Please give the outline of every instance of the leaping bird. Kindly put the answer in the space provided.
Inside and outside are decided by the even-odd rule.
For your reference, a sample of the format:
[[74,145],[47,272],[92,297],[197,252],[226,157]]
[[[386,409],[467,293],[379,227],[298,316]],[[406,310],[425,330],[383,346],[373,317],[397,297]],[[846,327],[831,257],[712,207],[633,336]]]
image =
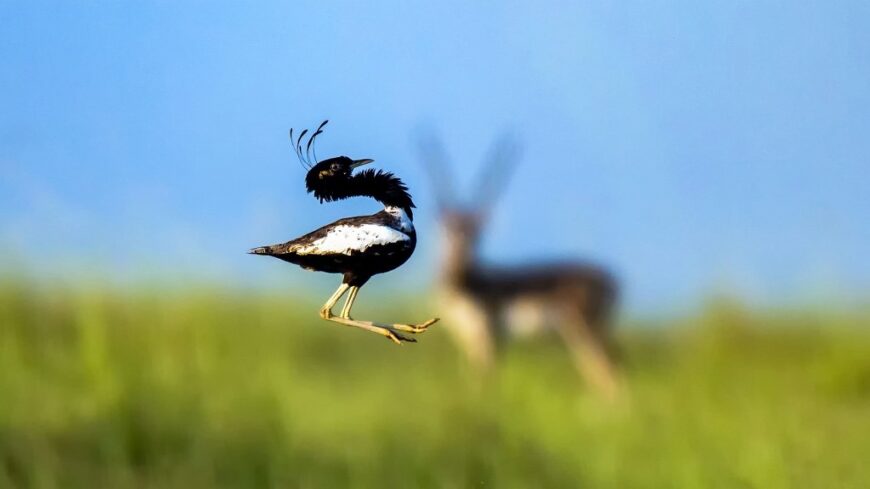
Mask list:
[[[340,200],[355,196],[371,197],[384,205],[384,209],[372,215],[344,218],[288,242],[251,249],[248,253],[272,256],[309,270],[343,274],[342,283],[320,310],[320,316],[326,320],[371,331],[384,336],[397,344],[417,341],[401,333],[422,333],[439,319],[433,318],[419,324],[381,323],[353,319],[350,314],[360,288],[374,275],[390,271],[404,264],[413,253],[417,242],[412,210],[415,206],[405,184],[392,173],[380,170],[368,169],[353,174],[355,168],[371,163],[371,159],[354,160],[344,155],[317,162],[316,150],[312,161],[313,142],[329,121],[324,121],[311,135],[303,152],[302,141],[308,130],[303,130],[295,141],[292,128],[289,137],[300,162],[306,170],[306,189],[322,202]],[[348,290],[349,294],[338,317],[331,310]]]

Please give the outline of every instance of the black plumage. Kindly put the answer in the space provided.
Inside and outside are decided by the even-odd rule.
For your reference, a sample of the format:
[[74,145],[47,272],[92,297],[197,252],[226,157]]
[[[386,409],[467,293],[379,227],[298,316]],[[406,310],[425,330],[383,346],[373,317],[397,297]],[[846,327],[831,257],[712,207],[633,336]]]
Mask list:
[[[346,218],[334,222],[293,240],[280,244],[252,249],[250,253],[269,255],[300,266],[305,269],[330,273],[340,273],[344,275],[343,283],[359,287],[366,283],[371,276],[390,271],[404,264],[412,254],[416,245],[416,232],[413,227],[403,230],[399,219],[384,210],[372,215]],[[345,227],[351,232],[356,229],[363,239],[367,235],[364,230],[368,225],[393,230],[398,234],[388,233],[398,239],[391,241],[374,243],[377,231],[367,234],[373,238],[368,242],[362,239],[353,241],[348,239],[349,244],[359,242],[364,246],[348,246],[344,251],[317,245],[328,241],[331,233],[335,234],[336,230]]]
[[[397,177],[391,173],[381,170],[368,169],[352,175],[341,175],[337,178],[320,178],[318,174],[329,171],[325,169],[318,170],[316,166],[306,174],[306,185],[308,192],[313,194],[321,202],[330,202],[356,196],[371,197],[385,205],[404,209],[410,219],[414,219],[412,210],[415,206],[405,184]],[[354,161],[346,157],[337,157],[325,161],[320,164],[338,165],[343,166],[352,165]]]
[[[369,159],[354,160],[345,156],[327,159],[312,165],[302,154],[302,139],[307,131],[303,131],[294,143],[298,158],[308,170],[306,177],[306,189],[323,203],[357,196],[371,197],[384,205],[384,210],[371,215],[341,219],[302,236],[284,243],[250,249],[251,254],[272,256],[309,270],[343,274],[342,284],[321,310],[321,318],[369,330],[384,335],[397,343],[415,340],[404,336],[398,332],[421,333],[438,319],[433,319],[418,325],[400,324],[385,324],[355,320],[350,317],[350,311],[359,289],[374,275],[390,271],[404,264],[414,252],[417,240],[413,219],[414,203],[406,185],[392,173],[380,170],[365,170],[354,174],[354,169],[374,161]],[[339,317],[334,316],[331,309],[348,289],[350,293]],[[313,134],[306,147],[307,155],[314,137],[322,132],[325,121]]]

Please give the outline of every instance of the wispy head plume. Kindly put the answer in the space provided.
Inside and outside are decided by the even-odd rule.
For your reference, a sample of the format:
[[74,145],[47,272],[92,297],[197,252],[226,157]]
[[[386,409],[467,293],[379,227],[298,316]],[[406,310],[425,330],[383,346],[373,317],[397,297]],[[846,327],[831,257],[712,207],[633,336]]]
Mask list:
[[298,137],[294,138],[294,130],[292,127],[289,132],[289,138],[300,163],[306,171],[311,169],[312,166],[318,162],[316,154],[316,148],[313,143],[318,135],[322,133],[324,128],[329,120],[324,120],[310,136],[304,152],[302,148],[302,143],[305,135],[309,133],[308,129],[302,130]]

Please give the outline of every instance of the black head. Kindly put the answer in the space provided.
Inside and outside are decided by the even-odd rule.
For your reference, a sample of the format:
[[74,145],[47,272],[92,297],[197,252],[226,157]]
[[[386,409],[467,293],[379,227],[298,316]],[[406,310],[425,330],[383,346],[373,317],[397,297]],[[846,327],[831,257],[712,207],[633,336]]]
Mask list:
[[372,159],[366,159],[354,160],[346,156],[339,156],[321,161],[311,167],[306,176],[306,187],[309,192],[322,201],[334,200],[337,196],[346,195],[346,188],[350,185],[354,169],[372,162]]
[[385,205],[404,209],[410,219],[412,215],[413,202],[407,188],[401,180],[390,172],[369,169],[353,174],[354,169],[374,161],[370,159],[354,160],[346,156],[341,156],[318,161],[314,144],[317,136],[321,134],[328,121],[324,121],[311,134],[303,150],[303,141],[309,130],[304,130],[295,137],[291,128],[289,135],[300,163],[307,170],[306,179],[306,189],[322,202],[339,200],[357,196],[366,196],[374,198]]

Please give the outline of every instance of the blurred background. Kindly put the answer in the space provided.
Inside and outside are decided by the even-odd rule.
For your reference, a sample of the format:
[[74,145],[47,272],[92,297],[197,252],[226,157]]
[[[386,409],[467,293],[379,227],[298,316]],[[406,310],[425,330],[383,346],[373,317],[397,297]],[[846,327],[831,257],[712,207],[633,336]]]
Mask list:
[[[0,2],[0,487],[868,487],[870,476],[864,457],[870,452],[870,196],[870,165],[870,6],[863,2],[476,3],[286,2],[97,2],[36,2]],[[460,186],[456,199],[472,198],[489,148],[504,130],[516,134],[524,154],[495,205],[481,237],[481,261],[510,267],[544,259],[591,260],[614,273],[621,290],[615,337],[624,392],[617,400],[601,398],[583,383],[559,339],[545,333],[505,345],[492,371],[475,369],[437,324],[415,344],[397,348],[380,338],[321,322],[316,312],[340,280],[244,253],[253,246],[285,241],[338,218],[375,212],[379,205],[363,198],[322,205],[304,192],[303,174],[286,136],[290,127],[313,127],[327,117],[331,122],[318,141],[318,155],[370,158],[408,183],[417,204],[418,251],[404,267],[370,281],[353,311],[362,318],[417,320],[440,313],[433,297],[440,264],[439,213],[413,135],[423,126],[439,133]]]

